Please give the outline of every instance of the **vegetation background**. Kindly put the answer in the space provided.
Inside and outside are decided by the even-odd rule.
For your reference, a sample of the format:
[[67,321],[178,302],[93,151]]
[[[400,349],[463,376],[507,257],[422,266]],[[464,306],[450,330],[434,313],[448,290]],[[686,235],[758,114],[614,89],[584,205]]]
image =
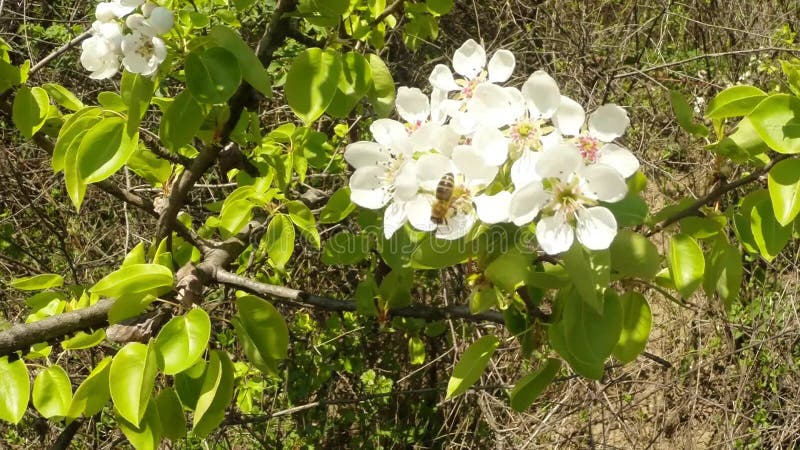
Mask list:
[[[683,303],[648,290],[654,326],[647,352],[656,357],[609,369],[600,383],[569,375],[567,370],[525,413],[515,413],[507,404],[506,389],[531,367],[511,344],[501,347],[476,390],[443,403],[443,392],[454,362],[484,324],[448,323],[437,328],[417,321],[387,325],[349,315],[303,309],[284,310],[292,335],[291,355],[282,379],[270,379],[238,367],[238,409],[208,441],[208,448],[657,448],[794,448],[800,436],[800,323],[798,312],[798,249],[795,243],[769,264],[759,259],[746,260],[742,300],[729,311],[699,296]],[[562,0],[538,1],[476,0],[456,2],[454,10],[440,19],[438,39],[410,53],[397,32],[389,31],[384,56],[398,84],[426,88],[429,71],[469,38],[481,39],[488,51],[505,47],[517,56],[514,85],[538,68],[550,72],[568,95],[590,108],[612,102],[628,107],[632,124],[625,143],[638,157],[650,182],[646,196],[653,210],[688,192],[701,197],[721,177],[732,177],[725,167],[715,167],[713,156],[677,126],[669,104],[669,89],[678,89],[699,104],[731,84],[749,83],[769,91],[781,79],[778,59],[800,55],[796,26],[800,23],[800,3],[795,0],[742,1]],[[64,273],[76,283],[90,283],[101,278],[134,245],[152,233],[155,222],[97,191],[90,191],[80,215],[73,213],[60,178],[51,173],[48,154],[22,142],[9,122],[0,122],[0,281],[40,272]],[[13,46],[17,63],[27,58],[35,62],[89,27],[95,3],[91,0],[49,1],[0,0],[0,36]],[[332,268],[320,263],[318,250],[298,248],[287,269],[294,287],[339,298],[349,297],[357,282],[358,268]],[[36,75],[36,82],[56,81],[84,98],[93,98],[103,85],[86,77],[75,50],[65,53]],[[0,425],[0,448],[37,448],[53,442],[62,430],[31,412],[19,426]],[[431,272],[416,293],[422,298],[464,302],[469,290],[460,271]],[[128,443],[102,414],[80,429],[72,442],[74,448],[115,448]],[[191,214],[203,218],[203,203],[220,199],[235,188],[210,178],[192,193]],[[0,289],[0,325],[24,319],[24,303],[19,291]],[[102,346],[60,362],[72,368],[68,373],[83,376],[112,346]],[[295,119],[278,94],[261,108],[271,128]],[[342,173],[308,181],[327,196],[347,181]],[[423,364],[411,364],[408,337],[419,337],[427,357]],[[215,321],[214,338],[233,349],[233,329],[222,321]],[[228,317],[230,304],[213,300],[208,309],[213,317]],[[243,19],[242,30],[255,29],[267,19],[254,14]],[[117,174],[117,182],[135,190],[140,183],[133,174]],[[174,447],[200,448],[205,444],[189,440]],[[280,60],[287,64],[293,48],[283,48]],[[272,67],[278,77],[285,66]]]

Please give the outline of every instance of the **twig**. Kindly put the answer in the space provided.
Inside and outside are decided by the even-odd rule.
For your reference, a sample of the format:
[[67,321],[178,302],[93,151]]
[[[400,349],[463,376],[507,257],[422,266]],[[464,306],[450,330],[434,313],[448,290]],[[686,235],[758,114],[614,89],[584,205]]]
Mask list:
[[404,0],[396,0],[391,4],[383,11],[371,22],[369,26],[372,27],[380,23],[390,15],[395,13],[399,11],[404,4]]
[[779,154],[764,166],[758,169],[754,170],[751,174],[733,182],[721,185],[686,208],[667,218],[658,224],[646,233],[646,236],[651,236],[663,230],[667,227],[682,219],[693,215],[697,213],[701,207],[716,200],[726,193],[756,180],[769,171],[775,164],[792,156],[791,154]]
[[86,31],[77,36],[62,46],[46,56],[32,67],[29,71],[29,75],[33,75],[46,66],[51,61],[88,38],[92,35],[91,31]]

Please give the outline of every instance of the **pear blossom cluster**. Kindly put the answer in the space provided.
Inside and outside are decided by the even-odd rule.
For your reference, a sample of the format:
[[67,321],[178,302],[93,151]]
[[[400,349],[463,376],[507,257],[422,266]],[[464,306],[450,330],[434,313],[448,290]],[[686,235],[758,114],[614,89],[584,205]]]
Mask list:
[[454,53],[451,68],[443,64],[436,65],[429,78],[432,92],[428,96],[416,87],[400,87],[397,92],[396,109],[400,120],[378,119],[369,126],[374,140],[355,142],[347,146],[343,157],[355,169],[349,181],[352,202],[365,208],[384,209],[383,230],[387,239],[407,223],[416,230],[432,232],[440,239],[454,240],[466,236],[477,223],[490,224],[509,222],[521,227],[535,224],[538,245],[549,255],[567,251],[576,239],[587,248],[595,250],[607,249],[616,235],[618,226],[614,214],[602,204],[618,202],[627,195],[626,179],[639,170],[639,161],[630,151],[615,142],[631,124],[625,109],[615,104],[602,105],[590,114],[576,101],[562,94],[556,81],[544,71],[534,71],[519,88],[505,85],[515,69],[515,57],[510,51],[499,49],[489,58],[481,45],[470,38]]
[[108,79],[117,73],[121,64],[130,72],[147,76],[153,74],[166,57],[167,53],[165,43],[159,36],[168,33],[172,28],[174,21],[173,13],[168,9],[144,0],[111,0],[97,4],[95,12],[96,19],[91,26],[91,36],[82,43],[81,63],[85,69],[91,72],[90,79]]

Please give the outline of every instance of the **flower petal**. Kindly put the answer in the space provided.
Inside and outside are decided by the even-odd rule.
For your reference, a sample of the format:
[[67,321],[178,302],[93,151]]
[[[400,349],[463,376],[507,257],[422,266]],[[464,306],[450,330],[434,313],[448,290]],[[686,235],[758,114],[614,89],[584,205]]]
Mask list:
[[451,126],[447,125],[442,126],[432,123],[427,123],[414,132],[410,137],[411,148],[415,152],[425,152],[433,150],[448,156],[450,155],[454,146],[457,145],[460,139],[460,135],[454,132]]
[[518,226],[524,225],[532,221],[539,213],[541,209],[550,199],[552,195],[544,190],[540,182],[534,182],[514,192],[509,201],[509,206],[508,219]]
[[491,224],[503,222],[507,222],[509,219],[510,203],[513,194],[507,191],[502,191],[495,195],[480,195],[473,198],[474,203],[476,207],[478,218],[483,222],[487,224]]
[[537,223],[536,232],[537,239],[542,249],[548,254],[557,254],[566,251],[571,247],[574,240],[574,234],[572,229],[565,219],[564,214],[558,212],[555,216],[544,217]]
[[508,150],[509,140],[497,128],[491,127],[481,127],[472,135],[472,145],[481,155],[487,164],[494,166],[500,166],[508,159]]
[[455,172],[455,168],[450,158],[440,154],[433,153],[422,155],[417,161],[417,174],[420,185],[423,189],[434,191],[436,187],[443,176],[447,173]]
[[604,142],[609,142],[618,137],[622,136],[630,124],[630,120],[626,111],[621,107],[615,104],[607,104],[601,106],[589,116],[588,125],[589,131],[591,135]]
[[447,240],[456,240],[466,235],[470,230],[474,224],[476,219],[474,212],[462,212],[454,215],[447,220],[446,223],[438,225],[436,231],[436,237]]
[[434,68],[429,78],[429,81],[435,88],[446,92],[456,90],[460,90],[461,88],[455,81],[450,68],[443,64],[437,64]]
[[159,34],[164,34],[169,32],[173,26],[174,22],[174,15],[169,9],[162,7],[154,7],[149,15],[148,20],[151,27]]
[[512,123],[517,121],[520,118],[524,116],[527,111],[526,99],[522,94],[520,90],[514,87],[505,87],[504,89],[508,100],[509,108],[509,115],[513,118]]
[[634,174],[640,167],[640,163],[630,150],[624,148],[612,143],[607,143],[599,150],[597,162],[598,163],[610,166],[614,168],[625,178],[627,178]]
[[427,121],[430,115],[430,102],[428,98],[420,89],[402,86],[398,88],[396,100],[396,108],[398,113],[406,122],[414,124],[422,123]]
[[351,191],[351,200],[356,204],[365,208],[372,209],[378,209],[384,206],[388,202],[390,198],[384,184],[383,179],[385,172],[382,168],[373,166],[371,167],[364,167],[356,170],[351,176],[349,184]]
[[455,51],[452,63],[455,72],[469,79],[475,78],[483,69],[486,63],[486,54],[484,48],[473,39],[469,39],[460,47]]
[[475,132],[478,126],[478,119],[474,114],[464,111],[457,110],[451,113],[451,119],[449,124],[455,132],[461,135],[469,135]]
[[539,158],[542,153],[525,150],[522,154],[512,165],[510,174],[513,185],[518,190],[532,183],[541,181],[541,177],[537,173],[535,169]]
[[389,204],[384,212],[384,218],[383,222],[385,239],[390,239],[394,233],[402,227],[407,221],[407,217],[405,205],[405,202],[398,202],[396,201]]
[[489,62],[488,67],[488,80],[493,83],[499,83],[507,81],[512,74],[515,66],[515,58],[513,53],[504,49],[502,49],[495,52]]
[[513,114],[514,101],[503,87],[489,83],[484,83],[477,86],[472,97],[467,104],[467,111],[474,116],[477,122],[485,126],[491,126],[500,128],[513,122],[516,118]]
[[627,193],[627,186],[623,177],[615,168],[602,164],[593,164],[582,169],[580,175],[584,178],[585,184],[580,188],[586,196],[608,202],[616,202],[623,199]]
[[446,120],[448,115],[447,95],[448,95],[447,91],[442,90],[435,87],[432,90],[430,98],[430,121],[441,126]]
[[419,187],[417,176],[417,166],[416,161],[410,160],[404,163],[395,176],[393,183],[395,191],[394,196],[401,201],[407,201],[413,199],[417,194]]
[[579,151],[573,144],[569,143],[563,142],[542,153],[536,165],[536,171],[539,176],[543,178],[557,177],[563,181],[567,181],[571,175],[579,170],[583,164],[583,160]]
[[394,143],[407,138],[408,134],[404,125],[396,120],[390,119],[378,119],[373,121],[369,128],[376,142],[388,148],[392,148]]
[[526,100],[532,117],[539,117],[550,118],[555,112],[560,104],[561,98],[559,87],[553,78],[544,71],[538,70],[532,74],[523,85],[521,91]]
[[590,250],[603,250],[608,248],[614,239],[617,233],[617,223],[611,211],[604,207],[597,206],[585,209],[581,209],[577,211],[577,215],[576,234],[579,241]]
[[454,148],[452,155],[453,162],[456,166],[464,175],[466,184],[471,188],[479,189],[488,185],[493,181],[499,169],[497,166],[493,166],[487,165],[481,154],[473,147],[468,145],[460,145]]
[[422,231],[432,231],[437,228],[436,224],[431,221],[431,206],[433,201],[433,197],[429,195],[419,195],[414,199],[406,203],[406,213],[410,224],[416,229]]
[[572,136],[578,135],[585,120],[585,112],[582,106],[571,98],[565,96],[561,96],[561,100],[558,109],[553,117],[553,121],[563,135]]
[[379,164],[389,162],[390,156],[388,152],[384,147],[377,143],[369,141],[358,141],[347,146],[344,153],[344,157],[347,162],[356,169],[371,166],[375,166]]

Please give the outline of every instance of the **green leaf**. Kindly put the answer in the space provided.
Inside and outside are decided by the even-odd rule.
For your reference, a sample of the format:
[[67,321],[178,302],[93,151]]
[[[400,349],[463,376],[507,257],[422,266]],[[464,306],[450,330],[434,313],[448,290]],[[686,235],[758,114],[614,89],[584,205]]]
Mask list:
[[756,245],[761,255],[768,261],[772,261],[790,240],[792,233],[792,225],[782,226],[778,221],[774,212],[771,201],[764,199],[754,205],[750,215],[750,228]]
[[[240,35],[231,29],[222,25],[217,25],[212,28],[209,33],[209,38],[219,46],[231,52],[237,58],[242,74],[242,78],[249,84],[266,97],[270,98],[272,94],[272,88],[269,74],[250,46],[242,39]],[[243,0],[239,0],[236,4],[237,8],[241,10],[240,4]]]
[[411,301],[411,290],[413,286],[413,272],[408,269],[394,269],[381,280],[379,288],[380,295],[384,302],[385,309],[401,308],[410,305]]
[[747,252],[752,253],[759,253],[751,227],[751,216],[755,205],[762,201],[770,201],[767,189],[760,189],[750,193],[741,200],[738,208],[732,208],[732,216],[735,234],[740,241]]
[[104,119],[87,132],[81,141],[77,151],[77,175],[83,183],[89,184],[103,180],[111,176],[126,163],[138,146],[138,131],[131,134],[126,132],[125,120],[119,117],[109,117]]
[[625,364],[636,359],[637,356],[643,352],[648,341],[652,324],[652,317],[650,308],[648,303],[644,296],[636,292],[628,292],[620,297],[620,301],[622,308],[622,328],[619,339],[613,351],[613,356]]
[[129,294],[155,292],[163,291],[164,288],[171,288],[173,284],[173,273],[167,268],[158,264],[131,264],[111,273],[102,279],[89,289],[91,292],[101,296],[112,297],[118,297],[124,294]]
[[44,124],[50,107],[48,94],[44,89],[37,87],[30,88],[25,85],[17,90],[12,107],[12,119],[16,127],[26,138],[30,139]]
[[548,336],[551,346],[570,366],[573,370],[580,375],[590,379],[599,380],[603,377],[604,369],[604,361],[598,361],[590,363],[586,363],[579,360],[570,352],[567,346],[567,340],[565,334],[565,329],[563,320],[549,326]]
[[689,235],[696,239],[703,239],[711,237],[718,234],[723,229],[726,224],[725,218],[722,216],[718,216],[709,218],[703,217],[691,216],[682,219],[678,222],[682,233]]
[[60,275],[56,274],[40,274],[32,276],[19,278],[12,280],[9,284],[10,286],[23,291],[40,290],[62,286],[64,281]]
[[487,335],[480,338],[470,345],[464,352],[455,367],[448,383],[446,398],[448,399],[464,393],[476,383],[485,369],[500,342],[498,338],[492,335]]
[[628,230],[620,230],[612,243],[610,247],[611,268],[618,277],[625,278],[629,277],[636,278],[640,278],[646,280],[652,279],[660,269],[660,256],[657,247],[647,238],[641,235]]
[[192,367],[202,356],[209,342],[211,327],[210,319],[205,311],[201,308],[194,308],[184,315],[173,317],[160,331],[155,341],[154,346],[159,358],[159,365],[163,368],[163,372],[168,375],[173,375]]
[[768,180],[768,188],[775,216],[779,223],[784,226],[789,225],[795,218],[800,210],[800,160],[791,158],[779,162],[769,171]]
[[[785,61],[780,61],[782,69],[786,77],[791,91],[796,95],[800,96],[800,65],[793,62]],[[0,93],[2,90],[0,88]]]
[[408,343],[409,361],[411,365],[420,365],[424,363],[426,356],[425,351],[425,347],[424,342],[418,337],[414,336],[408,339]]
[[[432,233],[426,233],[420,241],[415,244],[408,235],[405,228],[401,228],[394,234],[390,240],[384,240],[378,241],[384,244],[380,254],[390,266],[405,265],[408,261],[410,267],[420,269],[436,269],[453,266],[466,261],[474,254],[472,245],[464,238],[453,241],[436,238]],[[389,263],[388,258],[396,258],[397,262],[393,265]],[[408,256],[405,252],[411,252],[409,261]]]
[[187,423],[180,400],[174,388],[168,388],[161,391],[155,399],[158,415],[162,424],[169,424],[163,428],[163,435],[174,442],[182,438],[186,435],[186,429]]
[[241,323],[243,330],[252,341],[262,358],[276,360],[286,359],[288,353],[289,335],[288,328],[281,314],[268,302],[252,295],[239,297],[236,301],[238,312],[237,316]]
[[112,357],[109,356],[100,361],[86,378],[80,385],[72,398],[67,414],[67,416],[70,420],[78,417],[82,414],[87,417],[91,417],[103,409],[110,399],[109,376]]
[[194,410],[201,392],[206,365],[206,361],[202,359],[191,368],[185,371],[179,373],[174,376],[174,383],[177,394],[184,406],[190,410]]
[[224,418],[226,409],[233,398],[234,368],[227,354],[219,350],[211,350],[210,359],[203,376],[203,381],[193,419],[193,430],[195,435],[201,438],[207,437],[213,430],[217,428]]
[[152,347],[138,342],[132,342],[127,344],[114,356],[110,366],[109,379],[110,394],[117,412],[130,423],[138,427],[144,416],[152,395],[157,369],[157,362],[156,353]]
[[601,365],[612,353],[620,337],[623,319],[619,296],[612,290],[608,288],[602,298],[602,310],[598,312],[592,307],[581,301],[580,297],[572,293],[566,295],[562,318],[566,343],[569,351],[576,361],[591,366]]
[[154,186],[165,183],[173,173],[173,166],[169,161],[162,159],[149,150],[143,145],[139,145],[127,162],[127,167]]
[[369,255],[370,247],[369,237],[365,233],[353,234],[347,231],[343,231],[336,234],[326,241],[321,259],[323,263],[330,265],[353,265],[362,261]]
[[649,212],[649,207],[646,201],[638,194],[629,191],[626,197],[619,201],[614,203],[602,203],[602,205],[611,211],[617,221],[618,227],[630,227],[643,224]]
[[337,190],[330,198],[320,213],[320,224],[330,224],[340,222],[350,215],[356,209],[356,205],[350,200],[350,188],[345,186]]
[[511,408],[518,412],[521,412],[527,409],[533,402],[553,380],[558,373],[561,367],[561,361],[554,358],[548,358],[544,363],[537,371],[530,373],[519,380],[509,394]]
[[205,113],[203,107],[199,104],[188,90],[184,90],[175,97],[173,102],[169,105],[161,120],[159,130],[159,136],[161,140],[168,149],[176,152],[182,147],[191,143],[192,139],[196,136],[202,125],[205,117]]
[[7,356],[0,358],[0,419],[15,424],[19,423],[24,415],[30,396],[31,387],[27,368],[22,360],[18,359],[10,363]]
[[333,99],[326,110],[331,116],[345,118],[351,111],[356,104],[369,90],[372,85],[371,67],[366,57],[354,52],[349,52],[342,55],[342,71],[339,78],[338,89]]
[[426,4],[429,11],[435,15],[443,15],[449,13],[452,9],[454,5],[454,0],[426,0]]
[[766,96],[765,92],[753,86],[742,85],[729,87],[718,94],[710,101],[706,110],[705,117],[713,119],[722,119],[732,117],[744,116],[751,112]]
[[256,0],[233,0],[234,6],[238,9],[236,10],[242,11],[246,9],[252,5],[255,1]]
[[791,154],[800,153],[800,98],[786,94],[774,94],[764,99],[747,115],[754,128],[764,142],[772,149],[780,153]]
[[142,419],[138,424],[130,423],[117,409],[115,416],[118,425],[125,436],[131,444],[137,450],[156,450],[161,440],[162,432],[162,422],[155,401],[150,401],[147,405]]
[[733,303],[738,298],[744,273],[741,254],[738,248],[728,243],[724,237],[716,239],[711,250],[707,255],[707,275],[704,281],[704,288],[706,295],[710,297],[715,293],[720,297],[726,309],[730,309]]
[[767,152],[769,148],[761,138],[749,119],[745,117],[738,124],[735,132],[724,138],[720,141],[705,147],[710,150],[735,162],[741,163],[748,161],[755,161],[757,156]]
[[252,218],[252,211],[255,205],[249,198],[236,198],[231,196],[225,199],[220,215],[218,227],[224,231],[223,236],[228,237],[236,234],[249,223]]
[[116,298],[109,311],[108,316],[109,323],[114,324],[136,316],[144,312],[151,303],[157,298],[147,293],[134,293],[132,294],[123,294]]
[[700,285],[703,279],[705,268],[704,255],[702,250],[693,237],[680,233],[671,238],[670,242],[668,259],[671,277],[675,284],[677,290],[684,298],[688,298]]
[[527,279],[529,272],[529,267],[532,261],[534,255],[511,250],[499,256],[490,262],[486,267],[484,273],[487,279],[504,291],[509,293],[514,292],[517,286],[524,283]]
[[124,71],[122,75],[120,93],[123,100],[127,107],[128,113],[127,127],[128,133],[132,136],[136,132],[141,121],[148,109],[155,87],[155,83],[151,77]]
[[375,54],[369,54],[368,57],[371,69],[373,83],[368,95],[374,111],[377,116],[383,118],[388,117],[394,108],[396,92],[393,78],[388,68],[381,58]]
[[223,47],[212,47],[199,54],[194,52],[187,56],[185,64],[186,83],[194,98],[203,103],[218,104],[226,102],[234,93],[242,81],[242,75],[237,57]]
[[670,92],[670,102],[679,125],[686,131],[698,137],[704,137],[708,135],[708,129],[703,125],[695,122],[692,108],[680,91],[674,90]]
[[470,312],[473,314],[477,314],[488,310],[497,306],[502,302],[502,293],[494,286],[491,286],[483,288],[478,287],[471,293],[469,301]]
[[275,266],[282,268],[290,259],[294,249],[295,235],[295,231],[291,221],[287,215],[283,214],[276,214],[270,221],[262,241],[266,248],[267,253]]
[[70,380],[65,370],[60,365],[53,365],[40,372],[34,380],[32,396],[33,404],[37,411],[45,418],[66,417],[72,398],[72,389]]
[[319,249],[321,245],[319,233],[316,227],[316,221],[311,211],[306,205],[299,201],[291,201],[286,204],[291,220],[298,228],[303,236],[318,249]]
[[285,86],[285,93],[287,102],[296,115],[308,124],[319,118],[331,102],[336,94],[342,67],[342,63],[339,54],[333,51],[324,51],[318,48],[309,48],[295,57],[287,74],[287,80]]
[[100,344],[105,338],[105,329],[99,329],[90,334],[88,334],[82,331],[77,332],[73,337],[63,341],[60,346],[66,350],[74,350],[91,348]]
[[52,156],[52,167],[55,173],[65,169],[65,161],[67,153],[72,153],[73,157],[77,155],[77,150],[85,134],[98,123],[102,120],[102,109],[97,107],[87,107],[69,116],[61,127]]
[[[563,264],[581,298],[597,312],[601,313],[603,309],[602,293],[610,281],[610,255],[609,251],[587,252],[580,243],[575,242],[570,249],[562,254]],[[608,261],[603,263],[599,258],[603,254]]]
[[42,87],[53,99],[57,103],[68,110],[77,111],[85,107],[85,105],[70,91],[61,85],[54,83],[45,83]]
[[127,106],[120,95],[114,92],[105,91],[99,93],[97,97],[98,102],[104,109],[120,113],[125,113],[127,110]]

